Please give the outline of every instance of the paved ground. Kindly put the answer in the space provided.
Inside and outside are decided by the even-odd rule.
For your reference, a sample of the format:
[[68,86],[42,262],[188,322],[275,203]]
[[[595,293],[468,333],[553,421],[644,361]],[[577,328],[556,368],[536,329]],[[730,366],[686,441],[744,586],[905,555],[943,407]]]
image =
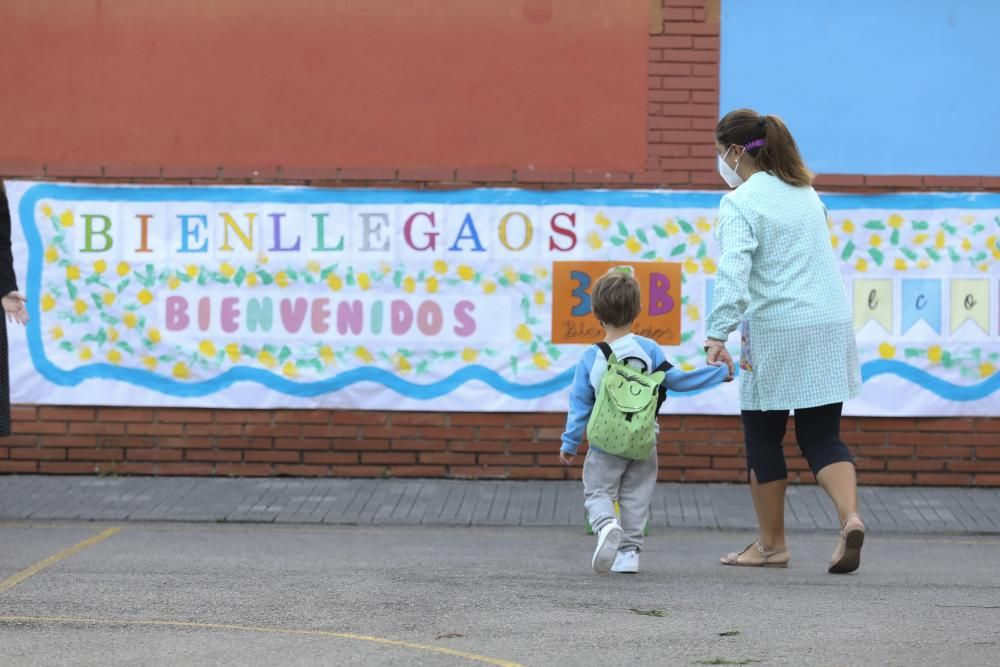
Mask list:
[[[114,477],[0,476],[0,519],[55,519],[290,523],[350,525],[579,526],[584,524],[581,482],[545,482],[337,479],[251,479]],[[869,528],[880,533],[943,534],[1000,534],[1000,489],[965,489],[898,487],[863,487],[860,491],[862,510]],[[652,523],[654,527],[753,529],[756,523],[745,485],[661,484],[656,487]],[[786,524],[790,530],[832,529],[837,525],[833,510],[822,491],[816,486],[797,486],[789,488]]]
[[[588,568],[592,539],[573,528],[368,526],[285,526],[250,524],[124,523],[116,533],[103,523],[63,522],[0,522],[0,664],[7,665],[464,665],[686,665],[711,664],[862,665],[983,665],[1000,663],[1000,580],[997,575],[997,537],[871,535],[861,572],[837,577],[823,571],[834,541],[827,531],[791,535],[792,565],[788,570],[755,570],[717,566],[716,555],[750,541],[744,532],[668,529],[650,536],[639,575],[597,575]],[[65,549],[95,536],[104,537],[67,556]],[[33,563],[39,571],[17,581]]]

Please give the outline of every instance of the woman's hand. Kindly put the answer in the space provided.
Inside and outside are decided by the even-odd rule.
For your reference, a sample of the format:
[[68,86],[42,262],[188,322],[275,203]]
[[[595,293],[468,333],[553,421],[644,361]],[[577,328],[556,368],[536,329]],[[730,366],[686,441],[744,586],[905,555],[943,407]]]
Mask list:
[[734,376],[734,363],[732,358],[726,349],[725,344],[721,341],[710,339],[705,342],[706,356],[706,360],[709,365],[718,366],[727,366],[729,373],[729,378],[726,380],[731,380]]
[[559,456],[561,462],[565,465],[572,465],[575,455],[569,454],[561,450]]
[[16,322],[20,324],[27,324],[29,320],[29,316],[25,306],[26,302],[25,297],[18,292],[13,291],[2,297],[2,306],[9,322]]

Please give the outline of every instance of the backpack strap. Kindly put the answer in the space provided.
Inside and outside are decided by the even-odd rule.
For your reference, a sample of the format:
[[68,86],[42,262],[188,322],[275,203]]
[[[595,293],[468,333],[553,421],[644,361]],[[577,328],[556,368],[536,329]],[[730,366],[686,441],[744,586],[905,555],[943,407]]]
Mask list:
[[613,356],[613,352],[611,347],[607,342],[601,341],[596,344],[599,349],[603,353],[605,360],[609,360]]
[[[657,402],[656,413],[658,414],[667,397],[667,387],[661,383],[657,391]],[[674,366],[665,360],[654,370],[654,373],[662,371],[665,373]]]

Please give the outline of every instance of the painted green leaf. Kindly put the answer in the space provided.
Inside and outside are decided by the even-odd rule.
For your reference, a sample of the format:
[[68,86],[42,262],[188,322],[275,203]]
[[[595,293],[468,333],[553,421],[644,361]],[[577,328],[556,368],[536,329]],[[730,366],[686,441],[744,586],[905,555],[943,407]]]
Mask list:
[[852,240],[849,239],[842,252],[841,257],[843,261],[847,261],[852,255],[856,247]]
[[911,223],[912,229],[919,231],[923,231],[929,229],[929,223],[926,221],[914,221]]
[[97,309],[99,310],[103,309],[103,303],[99,295],[93,294],[91,296],[94,303]]
[[693,338],[695,332],[693,331],[694,330],[682,333],[681,340],[682,343],[685,343],[689,341]]
[[678,223],[685,233],[690,234],[694,233],[694,227],[690,223],[683,219],[679,219]]
[[66,282],[68,294],[71,300],[76,300],[78,293],[77,289],[73,283],[69,281]]
[[648,238],[644,231],[645,230],[640,229],[636,231],[636,236],[642,244],[647,245],[649,244]]
[[865,223],[864,226],[866,229],[873,230],[881,230],[885,229],[885,224],[880,220],[872,220]]
[[877,265],[881,266],[884,261],[884,255],[881,251],[876,248],[870,248],[868,251],[869,255],[873,258]]
[[73,344],[68,341],[63,340],[59,345],[59,348],[63,350],[68,352],[73,350]]
[[707,254],[707,245],[704,241],[700,246],[696,256],[697,259],[703,259]]
[[667,234],[665,230],[660,226],[654,226],[653,229],[654,233],[660,238],[666,238]]
[[975,235],[980,233],[981,232],[985,229],[985,225],[981,223],[977,223],[977,224],[973,226],[971,230],[971,234]]
[[900,238],[900,231],[896,228],[892,233],[890,237],[890,243],[894,246],[898,246]]
[[96,341],[101,345],[107,342],[107,338],[106,329],[102,328],[98,330],[96,337]]
[[645,260],[651,260],[655,259],[656,255],[655,251],[651,250],[646,252],[641,255],[641,258]]
[[681,244],[672,249],[670,256],[675,257],[684,253],[687,249],[687,244]]
[[957,252],[953,248],[949,247],[948,251],[950,258],[953,263],[958,263],[961,259]]
[[918,257],[917,253],[911,249],[907,247],[901,247],[901,251],[906,257],[912,261],[917,261]]
[[270,285],[274,283],[274,277],[268,272],[263,270],[259,270],[258,275],[262,283],[265,285]]
[[947,222],[943,222],[941,226],[950,234],[948,235],[953,235],[957,232],[957,228],[953,225],[952,225]]
[[940,254],[932,248],[927,247],[925,250],[926,254],[935,262],[941,260]]
[[975,255],[972,259],[973,262],[976,263],[982,262],[987,259],[988,255],[985,251],[981,251]]
[[619,247],[623,245],[624,245],[625,241],[621,238],[617,236],[616,236],[609,238],[609,242],[614,245]]
[[279,362],[284,362],[287,358],[291,356],[292,352],[288,346],[283,346],[280,351],[278,357]]
[[622,236],[626,237],[629,235],[627,227],[620,220],[617,225],[618,233]]

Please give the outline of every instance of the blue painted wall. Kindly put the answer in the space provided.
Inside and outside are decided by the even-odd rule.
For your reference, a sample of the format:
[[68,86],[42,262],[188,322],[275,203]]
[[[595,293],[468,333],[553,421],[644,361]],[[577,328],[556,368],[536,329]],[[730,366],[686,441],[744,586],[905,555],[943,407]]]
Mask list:
[[743,106],[783,117],[796,138],[811,169],[820,173],[1000,176],[1000,38],[1000,0],[723,0],[721,34],[720,113]]

